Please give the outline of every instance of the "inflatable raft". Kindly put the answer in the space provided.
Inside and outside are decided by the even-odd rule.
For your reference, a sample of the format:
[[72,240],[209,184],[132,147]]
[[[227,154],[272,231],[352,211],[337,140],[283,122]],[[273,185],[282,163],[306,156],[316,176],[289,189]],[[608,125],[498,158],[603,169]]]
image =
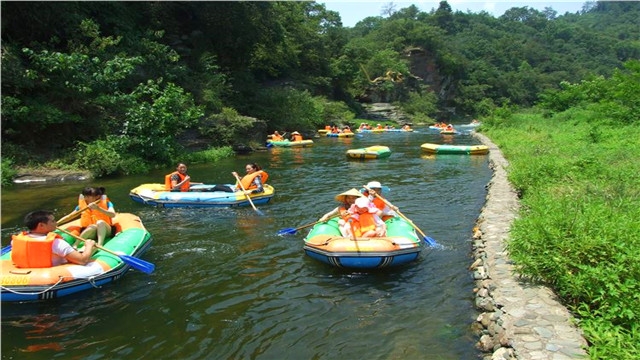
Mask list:
[[425,143],[421,145],[421,149],[426,152],[432,154],[452,154],[475,155],[482,155],[487,154],[489,150],[488,146],[484,145],[453,145]]
[[[98,288],[117,279],[126,274],[130,266],[119,257],[102,250],[97,250],[92,257],[93,261],[85,265],[67,264],[46,268],[16,268],[11,260],[11,251],[5,252],[3,248],[3,254],[0,258],[1,266],[0,280],[1,288],[0,298],[2,302],[16,302],[51,299],[68,295],[92,288]],[[114,219],[115,236],[105,241],[104,248],[118,253],[135,257],[140,257],[150,247],[152,240],[150,233],[146,230],[139,217],[129,213],[118,213]],[[80,225],[80,219],[62,226],[66,230]],[[69,244],[74,245],[75,239],[69,235],[59,232]]]
[[331,133],[329,132],[325,134],[327,135],[325,136],[329,137],[348,138],[354,137],[355,135],[355,134],[351,132],[347,133]]
[[[250,203],[242,191],[233,192],[215,191],[208,191],[216,185],[210,184],[192,185],[189,192],[174,192],[165,190],[164,184],[154,183],[143,184],[131,190],[129,195],[131,199],[139,203],[160,207],[170,208],[187,207],[231,207],[250,206]],[[268,203],[274,195],[274,188],[267,184],[263,184],[264,192],[250,195],[251,201],[256,205]],[[233,186],[233,184],[225,184],[228,186]]]
[[308,147],[313,146],[314,141],[310,139],[298,141],[291,141],[287,139],[288,140],[278,141],[267,140],[267,146],[269,147],[273,146],[280,147]]
[[376,145],[368,147],[357,149],[351,149],[346,152],[347,157],[354,159],[360,159],[364,160],[369,159],[375,159],[386,158],[390,156],[391,152],[389,148],[385,146]]
[[387,237],[359,238],[346,238],[341,235],[338,225],[338,220],[334,218],[325,223],[315,225],[304,240],[304,251],[309,257],[330,265],[341,268],[360,269],[378,269],[403,265],[416,260],[424,246],[411,225],[401,218],[393,218],[386,221]]
[[385,131],[385,129],[357,129],[356,131],[359,133],[384,133]]

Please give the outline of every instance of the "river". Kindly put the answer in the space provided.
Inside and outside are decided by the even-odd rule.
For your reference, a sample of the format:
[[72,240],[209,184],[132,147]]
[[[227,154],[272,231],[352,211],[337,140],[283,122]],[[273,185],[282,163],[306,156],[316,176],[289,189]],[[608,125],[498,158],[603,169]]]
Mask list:
[[[132,270],[126,276],[101,288],[45,302],[2,305],[2,359],[10,359],[250,359],[476,359],[480,354],[473,345],[478,340],[470,329],[478,314],[473,305],[473,280],[470,273],[472,229],[486,198],[486,185],[491,177],[487,156],[427,155],[419,147],[423,143],[479,144],[477,140],[467,135],[446,137],[418,127],[414,133],[362,134],[350,139],[316,138],[313,148],[276,148],[223,160],[212,164],[194,164],[188,171],[194,182],[233,183],[232,171],[243,173],[245,163],[256,162],[266,170],[277,193],[269,204],[257,206],[265,216],[261,216],[251,208],[161,209],[135,203],[128,196],[129,190],[142,183],[160,182],[172,168],[143,175],[69,183],[17,185],[2,190],[2,246],[8,243],[10,234],[20,229],[22,218],[29,211],[41,208],[54,210],[58,218],[69,213],[77,203],[77,195],[84,186],[105,186],[118,211],[138,214],[154,239],[150,250],[141,257],[157,266],[152,275]],[[417,261],[393,270],[357,272],[334,268],[305,256],[302,249],[307,228],[292,236],[277,236],[278,230],[311,223],[336,206],[334,195],[376,179],[389,189],[385,196],[422,230],[442,246],[424,249]],[[347,160],[345,150],[373,145],[389,146],[393,154],[387,159],[364,161]]]

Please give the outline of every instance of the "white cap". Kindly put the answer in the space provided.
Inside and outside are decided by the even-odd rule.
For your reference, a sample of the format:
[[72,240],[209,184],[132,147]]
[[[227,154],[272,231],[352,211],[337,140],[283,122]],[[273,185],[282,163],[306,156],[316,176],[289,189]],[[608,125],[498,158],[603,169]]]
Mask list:
[[355,204],[357,207],[362,208],[368,208],[370,203],[370,200],[366,197],[361,197],[357,199],[356,198]]
[[381,190],[382,186],[381,183],[376,181],[372,181],[367,184],[368,189],[369,188],[380,188]]

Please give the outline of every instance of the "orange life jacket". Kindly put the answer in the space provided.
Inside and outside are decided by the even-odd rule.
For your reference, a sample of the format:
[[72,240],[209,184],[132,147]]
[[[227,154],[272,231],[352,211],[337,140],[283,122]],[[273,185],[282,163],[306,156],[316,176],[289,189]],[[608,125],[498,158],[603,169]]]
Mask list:
[[356,215],[358,216],[351,215],[349,220],[353,222],[353,229],[356,237],[359,237],[366,232],[370,230],[375,230],[376,226],[375,218],[373,217],[376,215],[368,212],[366,213]]
[[282,135],[275,135],[275,134],[271,136],[271,140],[274,141],[282,141],[283,139]]
[[325,130],[331,130],[331,126],[330,125],[326,125],[325,128]]
[[[98,220],[104,220],[107,224],[112,225],[112,218],[102,212],[98,210],[88,209],[82,213],[81,218],[81,226],[84,228],[88,227],[89,225],[96,224]],[[109,206],[109,200],[106,195],[102,195],[98,206],[103,209],[108,210]],[[78,205],[79,209],[87,208],[87,203],[83,196],[79,196]]]
[[[375,206],[380,210],[383,211],[387,205],[378,197],[374,197],[373,201],[372,201]],[[390,219],[395,217],[391,215],[384,215],[380,218],[384,221]],[[365,192],[365,195],[368,195],[368,192]]]
[[347,212],[348,208],[349,207],[341,206],[340,206],[338,210],[338,214],[344,214],[339,216],[342,220],[347,221],[351,215],[351,214]]
[[303,139],[304,138],[300,135],[296,134],[297,135],[293,135],[293,141],[302,141]]
[[[186,176],[186,175],[181,174],[177,171],[174,172],[169,174],[165,176],[165,190],[172,190],[171,179],[172,175],[177,174],[181,180],[178,182],[182,182]],[[181,185],[180,190],[180,191],[184,192],[189,191],[190,187],[190,181],[187,181]]]
[[257,187],[253,182],[254,179],[259,175],[261,176],[261,180],[264,185],[269,177],[268,174],[264,171],[262,169],[251,174],[246,175],[241,179],[241,183],[244,188],[244,189],[248,190],[257,188]]
[[47,268],[53,266],[52,258],[53,254],[53,241],[57,238],[61,238],[61,236],[53,232],[48,233],[44,240],[40,240],[29,236],[27,232],[23,232],[12,236],[12,244],[11,259],[15,266],[19,268]]

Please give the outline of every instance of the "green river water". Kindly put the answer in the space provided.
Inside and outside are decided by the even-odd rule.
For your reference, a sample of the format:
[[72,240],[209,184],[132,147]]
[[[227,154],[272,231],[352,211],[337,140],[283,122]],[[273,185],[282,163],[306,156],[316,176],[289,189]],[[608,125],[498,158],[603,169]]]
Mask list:
[[[149,275],[133,270],[120,279],[101,288],[45,302],[2,304],[2,359],[430,359],[475,359],[481,354],[473,347],[477,339],[470,329],[478,314],[473,305],[473,280],[470,271],[472,229],[485,200],[487,184],[491,176],[487,156],[444,155],[428,156],[419,149],[422,143],[478,144],[472,136],[464,135],[446,137],[418,127],[414,133],[363,134],[350,139],[316,138],[313,148],[274,148],[209,164],[188,166],[192,180],[213,184],[234,182],[230,171],[242,173],[245,163],[258,162],[270,175],[269,182],[277,191],[270,203],[258,206],[265,216],[260,216],[252,208],[162,209],[135,203],[128,196],[129,190],[142,183],[161,182],[170,169],[143,175],[91,181],[17,185],[2,190],[2,246],[8,244],[11,233],[19,230],[25,213],[40,208],[53,210],[60,217],[72,211],[84,186],[105,186],[118,211],[138,214],[153,237],[153,245],[142,258],[157,265],[155,272]],[[423,231],[443,246],[425,249],[416,262],[389,271],[357,272],[330,267],[305,256],[302,249],[307,228],[292,236],[277,236],[279,230],[313,222],[337,205],[333,196],[352,187],[358,188],[375,179],[391,190],[384,195]],[[347,160],[345,150],[374,145],[390,146],[393,155],[386,159],[363,161]]]

